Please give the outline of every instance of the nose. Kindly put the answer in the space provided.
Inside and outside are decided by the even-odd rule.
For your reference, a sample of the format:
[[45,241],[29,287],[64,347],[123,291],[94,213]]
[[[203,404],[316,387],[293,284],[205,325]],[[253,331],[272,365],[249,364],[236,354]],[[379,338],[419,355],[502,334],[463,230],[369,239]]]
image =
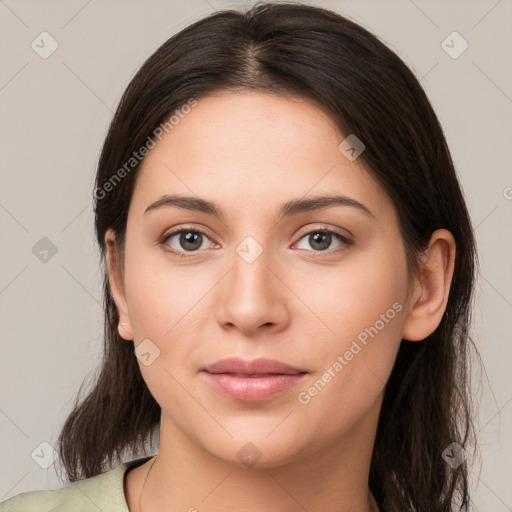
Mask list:
[[237,329],[247,336],[253,336],[259,332],[267,334],[278,332],[286,328],[290,320],[289,302],[291,293],[284,283],[284,276],[280,276],[279,268],[265,249],[254,261],[247,260],[235,252],[232,262],[233,264],[231,270],[216,290],[217,294],[216,301],[217,306],[216,313],[218,323],[223,329],[232,330]]

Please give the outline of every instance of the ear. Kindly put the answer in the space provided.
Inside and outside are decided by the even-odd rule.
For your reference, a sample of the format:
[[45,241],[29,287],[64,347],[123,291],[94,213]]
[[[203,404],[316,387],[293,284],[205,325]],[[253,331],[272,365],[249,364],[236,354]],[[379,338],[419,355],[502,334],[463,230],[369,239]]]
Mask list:
[[453,275],[456,247],[455,241],[452,234],[447,229],[439,229],[432,234],[428,248],[424,251],[422,260],[420,264],[419,274],[416,278],[410,295],[401,338],[411,341],[419,341],[424,339],[432,333],[437,328],[441,321],[446,308],[451,283]]
[[116,243],[115,233],[112,229],[108,229],[105,235],[106,257],[107,268],[111,293],[113,297],[119,316],[119,323],[118,330],[121,337],[126,340],[132,340],[133,336],[131,324],[124,287],[124,275],[120,260],[119,246]]

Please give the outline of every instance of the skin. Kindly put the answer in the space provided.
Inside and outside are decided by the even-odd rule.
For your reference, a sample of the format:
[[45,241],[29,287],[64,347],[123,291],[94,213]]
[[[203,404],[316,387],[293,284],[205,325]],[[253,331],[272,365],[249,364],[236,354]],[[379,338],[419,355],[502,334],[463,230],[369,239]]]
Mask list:
[[[421,259],[419,275],[409,275],[395,207],[389,197],[365,169],[360,159],[349,161],[337,147],[346,138],[323,110],[310,101],[258,92],[221,92],[204,98],[151,150],[142,165],[129,209],[124,256],[116,258],[115,232],[106,232],[108,270],[113,295],[119,312],[122,337],[137,346],[148,337],[161,353],[149,366],[139,363],[144,380],[162,409],[158,457],[146,482],[140,508],[139,497],[153,460],[127,473],[125,492],[130,512],[170,510],[288,512],[310,510],[365,512],[377,510],[368,486],[369,467],[385,384],[393,367],[401,339],[422,340],[437,328],[445,309],[454,268],[455,242],[447,230],[437,230]],[[265,356],[308,371],[301,384],[261,403],[245,402],[221,395],[207,383],[200,371],[206,365],[233,355],[248,360]],[[397,302],[402,308],[307,404],[299,403],[298,394],[309,389],[350,347],[352,342]],[[365,205],[373,215],[351,206],[337,205],[278,218],[279,207],[287,201],[324,194],[343,194]],[[225,218],[170,206],[143,213],[166,193],[198,197],[220,204]],[[162,244],[161,236],[179,228],[200,229],[206,233],[195,252],[180,245],[179,234]],[[309,235],[319,229],[337,229],[354,241],[347,246],[334,236],[323,252]],[[255,239],[263,252],[250,264],[235,251],[248,235]],[[236,454],[249,441],[261,455],[256,464],[247,468]],[[190,255],[175,258],[166,248]]]

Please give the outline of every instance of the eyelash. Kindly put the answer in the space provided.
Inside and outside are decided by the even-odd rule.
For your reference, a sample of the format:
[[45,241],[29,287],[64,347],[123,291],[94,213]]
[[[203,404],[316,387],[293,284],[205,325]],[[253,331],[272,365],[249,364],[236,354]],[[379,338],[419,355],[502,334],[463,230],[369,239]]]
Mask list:
[[[182,252],[171,249],[167,243],[171,237],[184,232],[192,232],[201,234],[210,240],[210,238],[206,232],[200,229],[193,227],[189,227],[185,226],[165,234],[161,238],[160,242],[164,247],[166,251],[170,253],[173,257],[182,258],[192,257],[192,256],[201,251],[186,251]],[[299,241],[309,235],[318,233],[335,235],[339,241],[344,245],[336,250],[316,251],[307,251],[309,252],[321,255],[326,254],[333,254],[353,245],[354,241],[349,238],[341,232],[330,228],[324,227],[311,230],[304,233],[300,236]]]

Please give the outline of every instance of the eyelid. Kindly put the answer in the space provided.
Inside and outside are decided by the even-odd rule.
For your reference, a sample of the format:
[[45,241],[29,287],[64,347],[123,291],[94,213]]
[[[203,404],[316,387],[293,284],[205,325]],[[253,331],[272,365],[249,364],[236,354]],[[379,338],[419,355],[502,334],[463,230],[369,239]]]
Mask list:
[[178,234],[184,231],[188,231],[200,233],[210,239],[213,243],[218,244],[211,238],[213,238],[205,229],[191,225],[182,225],[184,226],[179,226],[166,231],[164,233],[160,238],[160,243],[165,244],[169,238]]
[[318,225],[309,225],[303,229],[300,230],[296,236],[302,239],[304,236],[313,232],[332,232],[337,234],[343,239],[347,242],[355,242],[355,236],[351,232],[346,229],[336,227],[325,224]]

